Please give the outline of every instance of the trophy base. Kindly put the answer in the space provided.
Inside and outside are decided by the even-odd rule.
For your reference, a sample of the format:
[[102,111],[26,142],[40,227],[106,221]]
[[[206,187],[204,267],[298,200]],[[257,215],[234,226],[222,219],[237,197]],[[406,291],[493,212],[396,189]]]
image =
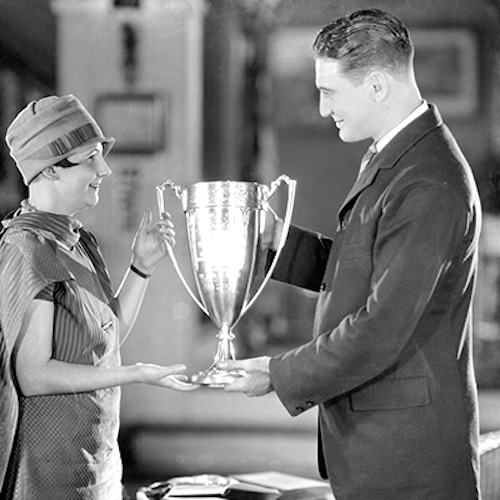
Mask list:
[[212,365],[212,367],[191,377],[191,383],[194,384],[211,388],[223,388],[227,384],[231,383],[241,377],[246,373],[242,370],[224,370]]

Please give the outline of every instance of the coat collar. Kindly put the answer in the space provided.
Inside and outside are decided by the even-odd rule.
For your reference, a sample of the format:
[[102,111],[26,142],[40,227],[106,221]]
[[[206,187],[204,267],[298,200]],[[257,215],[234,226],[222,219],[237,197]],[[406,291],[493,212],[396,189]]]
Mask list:
[[342,219],[343,212],[353,199],[354,199],[373,182],[379,170],[392,168],[404,154],[433,129],[437,128],[443,124],[442,118],[438,110],[434,104],[429,104],[429,109],[422,115],[412,122],[394,137],[388,145],[379,153],[375,156],[356,181],[348,194],[339,211],[339,219]]

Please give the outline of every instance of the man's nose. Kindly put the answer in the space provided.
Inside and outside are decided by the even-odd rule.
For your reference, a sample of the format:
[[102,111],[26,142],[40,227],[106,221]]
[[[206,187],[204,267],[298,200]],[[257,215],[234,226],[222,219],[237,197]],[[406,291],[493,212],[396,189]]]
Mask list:
[[330,116],[331,114],[331,110],[326,99],[320,93],[319,100],[319,111],[320,115],[322,118],[326,118]]

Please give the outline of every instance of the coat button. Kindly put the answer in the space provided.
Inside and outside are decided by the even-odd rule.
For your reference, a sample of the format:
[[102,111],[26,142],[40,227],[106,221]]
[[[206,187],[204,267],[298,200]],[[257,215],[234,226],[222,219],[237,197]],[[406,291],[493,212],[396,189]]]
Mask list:
[[300,405],[297,405],[296,408],[296,410],[302,412],[304,411],[304,407]]

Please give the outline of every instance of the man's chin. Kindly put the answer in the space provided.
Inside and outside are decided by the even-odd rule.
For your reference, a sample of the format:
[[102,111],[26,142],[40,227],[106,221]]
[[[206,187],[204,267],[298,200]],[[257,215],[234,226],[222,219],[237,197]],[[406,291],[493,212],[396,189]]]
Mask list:
[[349,132],[344,129],[340,129],[338,135],[341,140],[346,143],[352,143],[359,142],[365,139],[365,138],[360,137],[356,134],[349,133]]
[[348,143],[353,142],[355,142],[355,139],[353,139],[351,134],[342,129],[340,129],[338,133],[339,138],[344,142]]

